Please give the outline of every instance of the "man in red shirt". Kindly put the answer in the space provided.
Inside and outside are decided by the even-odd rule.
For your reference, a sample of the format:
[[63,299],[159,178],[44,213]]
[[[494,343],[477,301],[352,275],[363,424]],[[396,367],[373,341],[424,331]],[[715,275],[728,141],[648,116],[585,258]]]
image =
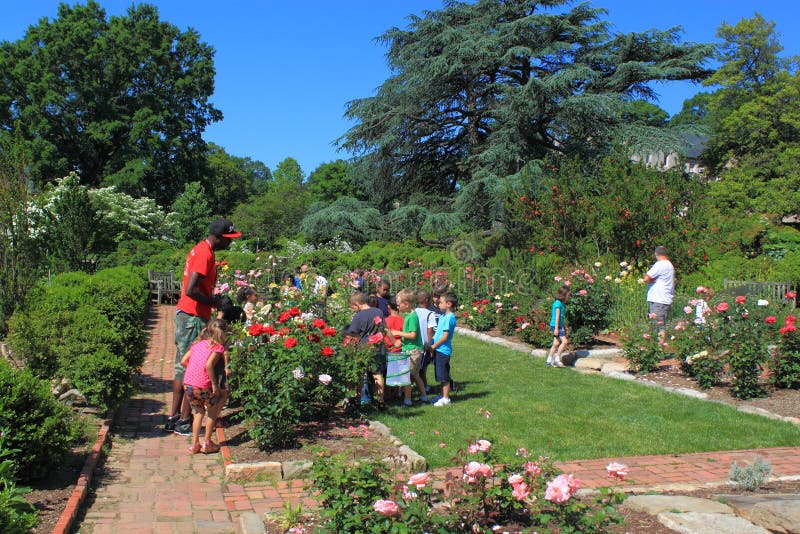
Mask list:
[[219,296],[214,294],[216,278],[215,251],[228,249],[233,239],[240,237],[241,233],[236,231],[233,224],[225,219],[217,219],[210,224],[208,238],[194,246],[187,257],[184,269],[182,292],[176,307],[175,330],[176,355],[174,368],[173,395],[171,411],[165,426],[165,431],[172,431],[181,435],[192,435],[190,407],[183,394],[183,380],[185,369],[181,363],[181,359],[191,346],[210,319],[212,310],[217,305]]

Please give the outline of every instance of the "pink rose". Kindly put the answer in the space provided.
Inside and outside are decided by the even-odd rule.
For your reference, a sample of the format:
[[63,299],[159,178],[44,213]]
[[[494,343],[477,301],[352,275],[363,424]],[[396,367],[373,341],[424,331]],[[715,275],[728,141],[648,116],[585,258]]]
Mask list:
[[464,469],[465,478],[468,483],[476,483],[479,477],[489,477],[493,474],[490,466],[473,461],[466,465]]
[[382,322],[382,318],[378,316],[376,316],[375,318],[374,316],[373,323],[376,325],[380,325]]
[[512,496],[515,500],[521,501],[525,500],[530,495],[531,491],[531,487],[524,482],[520,484],[513,487]]
[[723,303],[719,303],[716,307],[716,311],[719,313],[723,313],[727,311],[729,306],[726,302],[721,302]]
[[412,485],[419,489],[426,486],[428,482],[429,477],[428,473],[418,473],[411,476],[408,482],[408,485]]
[[533,462],[527,462],[524,466],[525,472],[529,474],[529,476],[538,476],[541,472],[541,467],[537,463]]
[[399,508],[396,502],[389,500],[379,500],[374,503],[373,507],[377,513],[386,517],[391,517],[395,516],[399,514]]
[[330,384],[332,380],[331,376],[327,374],[320,374],[318,378],[321,383],[326,386]]
[[693,310],[692,307],[687,305],[687,306],[684,307],[683,310],[686,314],[691,314]]
[[410,491],[407,485],[403,485],[402,490],[402,494],[403,498],[407,501],[412,499],[417,498],[417,494],[413,492]]
[[525,478],[521,475],[519,474],[515,474],[508,477],[508,481],[510,485],[515,486],[516,486],[523,483]]
[[582,289],[578,291],[578,295],[583,296],[585,296],[587,293],[588,292],[584,289]]
[[609,477],[618,479],[619,480],[623,480],[628,474],[628,465],[613,462],[606,466],[606,469]]
[[491,442],[484,440],[479,440],[474,443],[470,444],[468,448],[469,453],[474,454],[478,452],[486,452],[490,450],[491,446]]

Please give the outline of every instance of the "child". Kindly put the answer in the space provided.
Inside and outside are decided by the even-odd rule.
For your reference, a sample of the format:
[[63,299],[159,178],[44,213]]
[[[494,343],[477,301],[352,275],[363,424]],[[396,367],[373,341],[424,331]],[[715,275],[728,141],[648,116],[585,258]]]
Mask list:
[[546,365],[560,368],[566,366],[561,362],[561,357],[569,342],[566,336],[565,305],[569,300],[570,296],[570,290],[568,286],[564,285],[559,288],[552,306],[550,324],[554,339],[546,360]]
[[[219,401],[219,389],[216,374],[214,368],[217,360],[222,359],[225,351],[224,344],[227,338],[227,325],[224,320],[215,318],[210,321],[197,340],[182,358],[181,362],[186,368],[184,380],[184,387],[185,393],[191,405],[193,415],[192,436],[192,444],[189,449],[190,454],[202,453],[207,454],[218,452],[220,447],[212,441],[212,437],[216,419],[222,405]],[[205,438],[201,446],[199,435],[205,414],[209,415],[205,425]]]
[[255,314],[255,307],[258,300],[258,293],[252,286],[242,286],[237,293],[237,300],[240,306],[242,306],[243,312],[245,316],[245,326],[250,326]]
[[[405,315],[400,328],[395,328],[389,321],[391,317],[386,320],[394,335],[402,340],[402,351],[410,354],[411,364],[411,378],[420,390],[420,401],[428,403],[428,398],[426,394],[425,385],[420,376],[420,368],[423,345],[419,320],[413,306],[417,298],[411,290],[405,289],[399,292],[396,297],[396,305],[400,312]],[[411,398],[411,385],[404,386],[404,406],[413,406]],[[390,301],[390,311],[393,305]]]
[[[430,293],[426,290],[419,290],[416,295],[416,302],[417,306],[414,310],[417,314],[420,327],[420,333],[423,346],[423,350],[422,359],[420,365],[420,376],[424,384],[427,386],[427,380],[426,373],[428,365],[433,361],[433,354],[430,348],[438,319],[438,313],[430,309],[431,301]],[[423,394],[427,391],[423,389]]]
[[[388,329],[396,336],[395,331],[402,330],[404,321],[398,310],[398,304],[395,296],[390,296],[388,300],[389,312],[391,313],[384,320]],[[402,351],[400,339],[391,340],[387,335],[384,339],[388,352],[396,354]],[[395,392],[393,387],[391,393],[391,397],[395,399]]]
[[710,308],[707,302],[714,297],[714,293],[713,289],[700,286],[696,289],[698,296],[695,312],[696,317],[694,321],[696,325],[706,325],[706,320],[705,315],[710,313]]
[[450,396],[451,385],[450,370],[450,361],[452,354],[452,340],[456,325],[456,318],[453,310],[458,308],[458,299],[453,293],[444,293],[439,300],[439,305],[443,314],[439,319],[431,347],[434,353],[435,378],[442,386],[442,396],[433,405],[437,407],[447,406],[451,403]]
[[384,406],[384,388],[387,363],[386,354],[386,348],[382,337],[388,335],[393,344],[395,338],[386,328],[382,313],[378,308],[370,307],[367,301],[367,295],[361,292],[353,292],[349,299],[349,305],[354,314],[353,318],[345,333],[346,336],[357,339],[359,344],[375,344],[375,350],[374,361],[371,370],[375,385],[375,394],[379,408]]

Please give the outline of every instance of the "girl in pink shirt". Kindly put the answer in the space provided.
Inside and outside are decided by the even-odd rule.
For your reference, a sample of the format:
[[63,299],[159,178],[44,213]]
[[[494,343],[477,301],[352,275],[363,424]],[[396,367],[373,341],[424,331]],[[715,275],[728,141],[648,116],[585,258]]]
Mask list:
[[[225,350],[224,346],[227,336],[227,323],[221,319],[212,319],[201,333],[198,339],[182,358],[181,363],[185,367],[184,386],[185,393],[190,402],[193,414],[192,437],[192,445],[189,449],[190,454],[195,454],[199,452],[206,454],[218,452],[220,447],[212,441],[212,433],[215,426],[215,422],[222,406],[218,393],[218,380],[214,368],[215,364],[224,357]],[[201,446],[199,435],[206,412],[208,416],[205,425],[205,438]]]

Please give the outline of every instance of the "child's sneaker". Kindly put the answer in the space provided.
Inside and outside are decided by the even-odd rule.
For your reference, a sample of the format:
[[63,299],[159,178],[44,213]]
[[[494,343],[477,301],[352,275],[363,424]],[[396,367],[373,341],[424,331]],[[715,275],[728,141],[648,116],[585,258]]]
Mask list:
[[443,398],[441,395],[436,395],[438,396],[434,396],[430,401],[433,405],[434,404]]
[[450,405],[451,401],[449,397],[443,397],[434,403],[435,408],[436,407],[440,407]]
[[554,365],[552,360],[548,359],[547,359],[545,363],[546,366],[550,366],[552,367]]
[[430,402],[428,396],[426,395],[420,395],[419,400],[424,403],[428,403]]
[[407,407],[411,407],[413,406],[413,402],[409,399],[407,399],[403,401],[403,406]]

